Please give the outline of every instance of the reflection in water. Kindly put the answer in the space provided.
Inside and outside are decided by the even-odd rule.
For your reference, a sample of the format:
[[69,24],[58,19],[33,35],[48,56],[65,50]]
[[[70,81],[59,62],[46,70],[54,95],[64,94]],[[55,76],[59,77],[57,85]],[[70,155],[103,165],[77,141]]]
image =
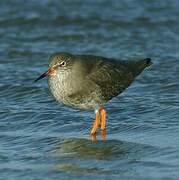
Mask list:
[[116,157],[116,155],[120,156],[119,155],[124,154],[124,152],[127,152],[127,147],[125,147],[124,143],[121,141],[114,140],[102,141],[99,140],[93,141],[86,139],[77,139],[73,138],[71,139],[65,140],[61,143],[60,144],[58,148],[54,151],[57,156],[64,156],[69,155],[67,156],[73,155],[78,156],[81,158],[86,158],[105,159]]
[[106,173],[111,172],[111,171],[103,169],[104,168],[98,168],[96,167],[92,168],[94,167],[89,168],[85,167],[80,167],[80,166],[76,164],[72,164],[68,163],[70,164],[59,164],[55,166],[55,170],[58,171],[70,172],[75,173],[84,173],[82,174],[91,173],[95,173],[99,174],[104,173],[102,174]]
[[[55,171],[69,172],[80,173],[99,173],[97,174],[103,173],[118,174],[124,173],[129,170],[130,165],[134,165],[135,163],[140,161],[140,158],[146,154],[146,149],[148,152],[157,151],[152,147],[140,144],[132,143],[123,141],[115,140],[97,141],[99,140],[93,141],[86,139],[79,139],[71,138],[73,139],[64,140],[59,143],[57,148],[51,153],[58,161],[54,168]],[[134,168],[130,168],[131,174]],[[110,165],[113,164],[113,167]]]

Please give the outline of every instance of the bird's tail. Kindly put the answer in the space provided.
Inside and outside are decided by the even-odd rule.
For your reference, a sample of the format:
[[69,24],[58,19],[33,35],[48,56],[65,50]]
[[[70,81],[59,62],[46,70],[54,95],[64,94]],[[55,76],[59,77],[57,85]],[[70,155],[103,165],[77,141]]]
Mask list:
[[146,58],[144,59],[135,61],[131,61],[129,62],[128,60],[127,64],[129,68],[132,72],[135,77],[139,75],[144,69],[152,64],[152,62],[150,58]]

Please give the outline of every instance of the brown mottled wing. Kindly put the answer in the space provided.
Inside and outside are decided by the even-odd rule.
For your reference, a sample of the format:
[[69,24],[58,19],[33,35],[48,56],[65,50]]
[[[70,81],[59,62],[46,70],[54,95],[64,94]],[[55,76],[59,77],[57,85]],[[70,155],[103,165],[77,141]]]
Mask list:
[[130,85],[134,78],[132,74],[128,68],[126,67],[124,62],[120,61],[119,62],[114,60],[102,59],[95,62],[95,64],[96,64],[89,75],[88,74],[88,78],[94,82],[96,84],[97,84],[100,89],[102,93],[102,96],[105,101],[107,101],[111,99],[116,96],[122,92]]

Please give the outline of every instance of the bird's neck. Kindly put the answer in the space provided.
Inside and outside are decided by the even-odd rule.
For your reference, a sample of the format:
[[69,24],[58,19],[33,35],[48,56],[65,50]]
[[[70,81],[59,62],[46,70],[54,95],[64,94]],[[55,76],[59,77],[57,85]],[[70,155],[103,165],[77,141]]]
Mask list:
[[68,96],[74,92],[76,87],[76,82],[73,77],[70,76],[72,75],[66,76],[60,76],[60,74],[58,78],[58,76],[50,77],[48,81],[49,87],[51,92],[56,99],[60,101],[61,100],[65,97]]

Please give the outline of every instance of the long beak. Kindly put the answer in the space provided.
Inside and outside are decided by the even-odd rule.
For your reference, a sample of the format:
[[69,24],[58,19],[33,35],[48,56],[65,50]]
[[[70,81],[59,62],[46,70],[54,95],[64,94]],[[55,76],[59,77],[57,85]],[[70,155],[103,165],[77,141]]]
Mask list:
[[41,79],[47,76],[52,76],[56,75],[56,70],[52,68],[49,68],[48,71],[47,71],[38,77],[34,82],[36,82]]

